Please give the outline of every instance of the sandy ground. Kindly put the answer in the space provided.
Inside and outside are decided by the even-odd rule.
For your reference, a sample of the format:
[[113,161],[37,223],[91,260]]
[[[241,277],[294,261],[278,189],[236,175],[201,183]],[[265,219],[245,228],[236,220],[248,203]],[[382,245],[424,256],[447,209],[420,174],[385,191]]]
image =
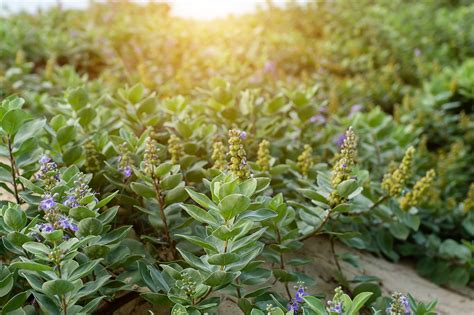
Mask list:
[[[401,263],[395,264],[367,253],[362,253],[341,244],[336,244],[335,249],[338,254],[349,252],[356,254],[359,258],[360,269],[355,268],[349,264],[341,261],[341,268],[346,277],[350,279],[357,275],[366,275],[375,276],[381,279],[381,285],[384,295],[388,295],[395,291],[410,293],[418,300],[426,302],[438,300],[437,312],[441,315],[474,315],[474,291],[470,289],[463,289],[462,293],[453,291],[436,285],[418,275],[411,265]],[[325,238],[307,240],[304,247],[297,253],[297,257],[313,259],[314,263],[304,266],[299,269],[316,280],[316,286],[307,290],[311,293],[323,293],[331,294],[337,285],[330,275],[335,273],[336,267],[331,255],[330,242]],[[133,301],[116,313],[120,315],[131,314],[148,314],[149,306],[138,301]],[[236,305],[229,301],[224,301],[221,306],[217,315],[239,315],[243,314]],[[274,289],[284,297],[284,290],[282,286],[278,286]],[[156,308],[151,309],[157,314],[167,314],[167,312]]]

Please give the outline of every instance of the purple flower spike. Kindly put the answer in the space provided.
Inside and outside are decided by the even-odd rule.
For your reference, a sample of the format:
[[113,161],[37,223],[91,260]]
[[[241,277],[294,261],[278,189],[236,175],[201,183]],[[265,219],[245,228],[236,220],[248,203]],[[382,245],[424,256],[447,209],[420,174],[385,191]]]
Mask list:
[[241,131],[240,136],[241,139],[244,140],[247,138],[247,133],[245,131]]
[[355,115],[356,114],[362,110],[363,109],[363,105],[359,104],[355,104],[357,105],[353,105],[350,110],[349,117],[350,118],[354,117]]
[[73,224],[70,220],[70,219],[65,216],[62,216],[59,220],[59,225],[64,229],[69,229],[74,232],[76,232],[78,229],[77,225]]
[[39,206],[41,210],[45,211],[49,210],[55,206],[56,206],[56,202],[55,202],[53,197],[50,195],[45,195],[43,200],[40,202],[40,206]]
[[131,176],[132,174],[132,170],[130,166],[126,166],[122,171],[123,175],[127,178]]
[[341,135],[337,138],[335,142],[337,146],[340,146],[338,147],[342,146],[346,138],[346,136],[347,135],[343,134]]
[[38,224],[37,226],[40,232],[50,233],[54,231],[55,230],[54,227],[51,223],[45,223],[43,224]]
[[330,310],[330,311],[338,314],[342,314],[342,307],[341,303],[338,303],[334,305]]
[[63,204],[66,206],[73,208],[78,207],[79,205],[75,196],[68,196],[66,200],[65,200]]
[[39,159],[39,163],[44,165],[45,164],[50,162],[51,160],[51,158],[46,155],[44,155]]
[[316,115],[315,115],[310,118],[310,122],[313,123],[325,123],[326,121],[325,117],[322,115],[318,114]]
[[297,291],[295,295],[295,298],[296,302],[301,303],[303,302],[303,297],[307,295],[305,292],[304,288],[303,286],[299,286]]
[[298,302],[294,301],[296,300],[291,300],[289,305],[288,306],[288,311],[292,311],[297,312],[299,308],[298,306]]

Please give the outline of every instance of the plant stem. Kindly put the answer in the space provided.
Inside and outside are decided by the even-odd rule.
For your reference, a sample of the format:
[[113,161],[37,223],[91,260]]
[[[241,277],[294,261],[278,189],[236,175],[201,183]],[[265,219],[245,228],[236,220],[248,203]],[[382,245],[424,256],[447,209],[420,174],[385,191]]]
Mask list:
[[13,156],[13,153],[11,139],[8,135],[7,137],[7,141],[9,154],[9,158],[11,167],[12,185],[13,184],[15,199],[16,197],[16,202],[20,205],[21,201],[18,194],[16,170],[16,165],[15,160]]
[[[284,256],[282,252],[280,252],[280,267],[282,270],[286,270],[284,260]],[[281,244],[281,235],[279,229],[276,225],[276,224],[274,225],[277,237],[277,241],[280,246]],[[287,283],[286,281],[284,284],[286,292],[288,296],[288,298],[290,301],[292,297]]]
[[167,220],[166,215],[164,211],[164,202],[163,198],[161,194],[160,186],[158,180],[152,174],[152,179],[157,201],[159,205],[161,219],[162,219],[164,227],[164,232],[168,245],[168,246],[172,253],[173,259],[176,259],[177,255],[172,239],[171,239]]
[[329,220],[333,209],[332,208],[328,210],[328,214],[327,215],[318,227],[318,228],[306,235],[302,235],[302,236],[298,238],[298,241],[303,241],[308,239],[318,234]]
[[369,209],[370,210],[374,209],[376,207],[386,200],[386,199],[390,197],[388,195],[384,195],[380,197]]
[[334,239],[333,237],[330,237],[330,241],[331,249],[332,254],[335,261],[336,266],[338,270],[341,274],[343,274],[342,269],[339,262],[335,248],[335,244]]

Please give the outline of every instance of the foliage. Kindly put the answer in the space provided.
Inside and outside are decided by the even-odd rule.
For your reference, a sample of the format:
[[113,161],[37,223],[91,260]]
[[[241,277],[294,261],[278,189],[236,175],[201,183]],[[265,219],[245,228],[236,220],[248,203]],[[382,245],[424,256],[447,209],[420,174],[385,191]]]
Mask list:
[[473,4],[442,2],[371,1],[347,2],[276,5],[268,4],[254,13],[228,19],[205,22],[172,17],[166,4],[94,3],[85,11],[54,9],[32,15],[23,13],[0,18],[0,138],[0,187],[5,191],[0,208],[0,297],[2,314],[14,311],[20,313],[69,314],[113,311],[113,302],[140,297],[175,314],[214,313],[225,300],[235,303],[246,314],[355,314],[359,312],[433,314],[436,303],[424,304],[397,292],[391,298],[383,297],[374,277],[346,278],[339,263],[360,264],[352,254],[332,252],[336,270],[329,276],[341,284],[331,299],[324,296],[313,280],[299,266],[316,262],[297,257],[306,240],[320,237],[333,244],[338,241],[397,262],[402,256],[415,259],[419,273],[439,284],[462,288],[472,282],[474,219],[473,149],[474,141],[472,24]]

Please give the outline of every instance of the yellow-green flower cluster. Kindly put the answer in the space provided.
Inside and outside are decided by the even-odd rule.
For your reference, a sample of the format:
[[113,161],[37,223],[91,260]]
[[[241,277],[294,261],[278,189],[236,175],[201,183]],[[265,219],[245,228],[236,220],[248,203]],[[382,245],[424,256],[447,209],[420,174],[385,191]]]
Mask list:
[[260,168],[261,171],[268,171],[270,166],[270,157],[271,159],[270,152],[270,148],[269,150],[270,145],[269,141],[265,140],[262,140],[259,145],[258,151],[257,154],[257,164]]
[[403,188],[405,183],[409,176],[411,171],[411,167],[415,151],[414,147],[409,147],[405,153],[401,163],[398,168],[391,172],[387,173],[384,177],[381,185],[382,189],[386,191],[389,196],[395,196],[400,194]]
[[182,153],[183,149],[181,141],[176,135],[171,135],[168,141],[168,151],[171,157],[171,161],[173,164],[177,164],[180,160]]
[[427,172],[425,176],[416,182],[415,187],[414,185],[413,190],[405,194],[400,200],[400,205],[403,210],[407,210],[421,203],[425,197],[426,193],[431,187],[436,175],[435,171],[432,169]]
[[250,170],[247,164],[246,153],[242,141],[246,139],[246,133],[243,131],[233,129],[228,132],[229,138],[228,142],[229,146],[229,154],[230,158],[229,169],[233,174],[241,179],[245,179],[250,177]]
[[474,209],[474,183],[471,183],[470,186],[466,199],[464,200],[463,207],[465,213],[466,213]]
[[213,144],[213,150],[211,158],[213,162],[213,168],[223,171],[225,169],[226,165],[226,154],[224,145],[221,140],[216,140]]
[[313,159],[312,155],[313,151],[312,147],[310,145],[306,144],[303,151],[298,157],[298,159],[297,163],[299,170],[304,176],[308,175],[309,170],[313,164]]
[[97,151],[96,146],[93,140],[89,139],[84,143],[85,154],[86,158],[85,163],[85,170],[89,173],[94,173],[100,171],[101,167],[101,159],[100,155]]
[[146,140],[145,146],[144,159],[144,168],[145,172],[148,176],[152,176],[154,174],[154,170],[157,165],[158,167],[159,161],[157,143],[153,138],[149,137]]
[[355,164],[357,156],[357,138],[351,127],[346,131],[344,140],[336,163],[334,166],[332,173],[332,185],[334,189],[342,182],[350,178],[351,170]]

